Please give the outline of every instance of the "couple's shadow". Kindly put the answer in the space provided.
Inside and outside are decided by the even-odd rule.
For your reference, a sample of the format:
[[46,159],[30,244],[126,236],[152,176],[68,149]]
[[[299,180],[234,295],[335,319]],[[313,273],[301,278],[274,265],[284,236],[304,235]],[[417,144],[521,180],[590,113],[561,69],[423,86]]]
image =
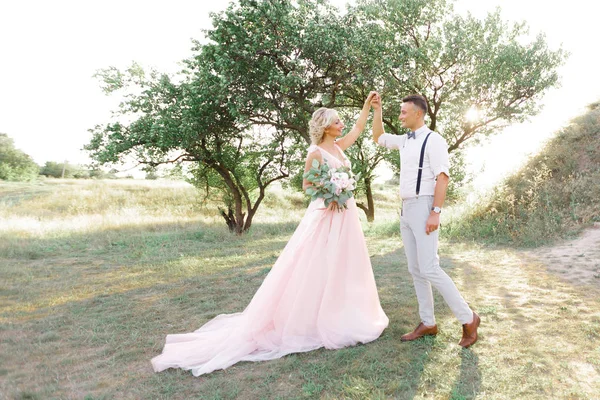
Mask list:
[[[460,355],[461,359],[460,372],[453,385],[449,398],[462,400],[475,399],[480,392],[482,376],[479,366],[479,357],[472,349],[460,349]],[[413,399],[418,396],[419,386],[419,379],[414,374],[422,374],[429,357],[429,353],[433,348],[435,340],[440,339],[428,337],[420,340],[424,342],[418,345],[419,352],[413,353],[416,357],[415,362],[420,366],[413,370],[413,374],[409,374],[404,384],[401,384],[398,399]]]
[[462,399],[472,399],[476,397],[480,390],[481,384],[481,373],[479,367],[479,356],[469,348],[461,350],[461,363],[460,374],[456,381],[452,390],[451,398]]

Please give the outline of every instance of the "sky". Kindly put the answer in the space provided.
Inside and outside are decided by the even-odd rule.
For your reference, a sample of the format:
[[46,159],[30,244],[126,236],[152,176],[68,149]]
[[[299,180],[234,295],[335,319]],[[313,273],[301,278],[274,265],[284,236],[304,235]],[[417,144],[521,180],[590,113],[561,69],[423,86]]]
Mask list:
[[[166,72],[177,72],[180,61],[191,54],[191,38],[203,38],[202,30],[212,27],[209,13],[225,9],[228,1],[182,0],[161,1],[147,0],[107,0],[103,1],[41,0],[20,1],[0,0],[0,131],[14,139],[16,147],[28,154],[41,166],[47,161],[64,161],[83,164],[90,161],[82,147],[90,140],[89,128],[107,122],[117,102],[103,93],[93,75],[99,69],[113,66],[122,69],[134,62]],[[600,11],[600,2],[585,0],[572,0],[555,6],[540,0],[457,0],[455,10],[463,14],[469,11],[480,18],[500,5],[504,20],[527,22],[533,34],[544,31],[551,49],[561,46],[572,54],[561,71],[563,85],[546,93],[543,112],[526,123],[512,126],[490,141],[469,150],[467,159],[471,170],[476,172],[475,183],[483,187],[489,186],[521,164],[528,155],[537,151],[550,135],[586,108],[587,104],[600,99],[600,81],[596,74],[600,57],[596,41],[600,36],[600,25],[596,22]],[[332,0],[333,5],[343,8],[348,0]]]

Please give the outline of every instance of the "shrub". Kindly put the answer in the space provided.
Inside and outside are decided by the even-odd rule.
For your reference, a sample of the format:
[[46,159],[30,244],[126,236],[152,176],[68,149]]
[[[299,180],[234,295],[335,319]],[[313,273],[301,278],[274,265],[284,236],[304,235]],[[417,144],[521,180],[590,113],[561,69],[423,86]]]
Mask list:
[[14,141],[5,134],[0,134],[0,179],[10,181],[29,181],[33,180],[38,176],[39,166],[33,161],[29,155],[14,147]]

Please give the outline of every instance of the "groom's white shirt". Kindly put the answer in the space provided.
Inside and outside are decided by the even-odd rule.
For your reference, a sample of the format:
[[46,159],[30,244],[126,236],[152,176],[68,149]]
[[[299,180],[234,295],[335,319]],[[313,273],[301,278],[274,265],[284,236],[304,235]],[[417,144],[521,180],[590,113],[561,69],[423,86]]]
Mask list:
[[436,177],[442,172],[449,176],[449,164],[448,147],[446,142],[442,136],[435,132],[431,131],[426,125],[416,130],[414,139],[408,139],[408,135],[396,135],[385,133],[379,137],[378,144],[391,149],[398,149],[400,153],[401,168],[400,173],[400,195],[402,199],[407,199],[416,197],[416,185],[418,173],[418,167],[422,145],[428,133],[431,133],[426,145],[420,191],[419,195],[434,195],[435,183]]

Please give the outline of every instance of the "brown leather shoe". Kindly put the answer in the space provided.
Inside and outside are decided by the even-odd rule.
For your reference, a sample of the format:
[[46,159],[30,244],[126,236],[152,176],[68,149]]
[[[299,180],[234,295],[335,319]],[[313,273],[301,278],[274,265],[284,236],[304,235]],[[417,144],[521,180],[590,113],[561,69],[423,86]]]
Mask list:
[[415,340],[424,336],[430,335],[434,336],[438,333],[437,324],[430,327],[426,326],[421,322],[413,332],[406,334],[401,337],[401,341],[411,341]]
[[473,311],[473,320],[471,323],[463,324],[463,334],[462,338],[459,343],[460,346],[467,348],[474,344],[478,339],[477,330],[480,324],[480,317]]

